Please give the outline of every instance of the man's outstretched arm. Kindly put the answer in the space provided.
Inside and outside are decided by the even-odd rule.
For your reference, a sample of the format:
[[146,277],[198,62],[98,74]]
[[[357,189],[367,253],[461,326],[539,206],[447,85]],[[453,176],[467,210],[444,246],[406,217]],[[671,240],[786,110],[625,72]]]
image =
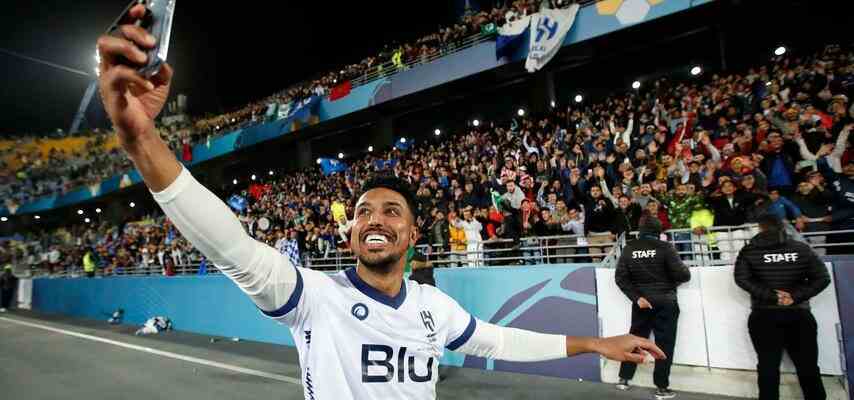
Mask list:
[[[124,38],[103,35],[98,41],[98,50],[101,56],[99,86],[103,102],[116,130],[120,144],[134,164],[161,207],[183,235],[224,273],[228,276],[266,312],[282,311],[299,300],[302,283],[298,272],[287,259],[271,248],[249,237],[229,208],[212,193],[197,182],[179,162],[155,129],[154,120],[161,110],[168,96],[172,73],[172,68],[165,64],[151,80],[146,80],[135,71],[137,67],[145,63],[146,55],[142,49],[150,49],[155,42],[146,31],[134,25],[120,26]],[[141,18],[145,13],[144,6],[136,6],[130,12],[133,19]]]
[[665,358],[664,353],[650,340],[631,335],[604,338],[590,337],[580,337],[546,334],[525,330],[494,325],[478,320],[472,337],[456,350],[465,354],[508,361],[521,362],[547,361],[564,358],[586,353],[596,353],[614,361],[642,363],[647,353],[657,359]]

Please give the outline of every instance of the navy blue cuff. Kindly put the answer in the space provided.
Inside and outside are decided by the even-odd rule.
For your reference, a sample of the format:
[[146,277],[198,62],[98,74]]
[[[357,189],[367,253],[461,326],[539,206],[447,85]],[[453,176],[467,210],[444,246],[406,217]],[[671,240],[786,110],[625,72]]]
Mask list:
[[452,351],[456,350],[467,342],[473,334],[475,330],[476,324],[475,318],[471,315],[470,320],[468,325],[462,334],[456,339],[447,345],[446,344],[446,348]]
[[296,286],[288,301],[279,309],[272,311],[266,311],[259,308],[260,311],[265,315],[271,318],[279,318],[284,316],[294,309],[298,303],[303,291],[303,280],[299,268],[294,267],[296,271],[297,279]]

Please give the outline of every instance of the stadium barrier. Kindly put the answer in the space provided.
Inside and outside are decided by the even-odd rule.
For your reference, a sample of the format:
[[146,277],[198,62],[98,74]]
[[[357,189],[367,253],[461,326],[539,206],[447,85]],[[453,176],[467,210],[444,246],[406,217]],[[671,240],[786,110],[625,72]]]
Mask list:
[[[613,269],[603,264],[543,264],[505,267],[440,268],[435,271],[437,285],[477,318],[504,326],[571,335],[624,334],[628,325],[628,302],[613,282]],[[32,280],[32,308],[37,311],[105,321],[115,309],[125,309],[125,324],[138,325],[154,315],[168,316],[175,324],[176,329],[200,334],[239,338],[288,345],[294,345],[289,331],[262,316],[251,301],[221,273],[209,276],[146,277],[134,276],[93,279],[57,279],[39,278]],[[676,356],[677,364],[718,368],[753,370],[755,361],[745,327],[750,298],[733,284],[731,266],[692,267],[692,281],[679,289],[679,302],[682,309]],[[837,375],[852,370],[841,365],[844,344],[851,360],[854,325],[854,256],[830,260],[828,267],[834,275],[834,285],[812,301],[812,308],[819,322],[820,366],[824,374]],[[441,362],[448,365],[598,381],[602,379],[599,358],[591,355],[543,363],[513,363],[494,361],[447,352]]]
[[[512,239],[485,240],[476,250],[451,251],[447,245],[417,245],[416,250],[426,255],[429,262],[435,267],[443,268],[576,263],[597,263],[603,267],[615,267],[625,243],[638,232],[631,232],[627,235],[607,237],[605,241],[591,243],[590,236],[576,235],[564,235],[521,238],[517,241]],[[739,226],[725,226],[708,228],[703,235],[694,234],[691,229],[673,229],[665,232],[662,237],[675,246],[684,263],[692,267],[703,267],[732,265],[740,251],[758,231],[757,224],[746,224]],[[835,230],[808,232],[790,232],[795,238],[809,244],[821,257],[845,248],[854,248],[854,230]],[[305,257],[301,259],[303,267],[330,272],[339,271],[355,266],[357,261],[350,251],[336,249],[321,257]],[[136,276],[160,275],[164,273],[162,265],[150,264],[115,270],[108,274],[99,269],[98,275]],[[195,275],[199,273],[199,262],[178,263],[174,269],[175,275]],[[75,265],[70,268],[50,275],[56,278],[70,277],[74,278],[84,275],[81,265]],[[206,274],[215,274],[219,271],[212,265],[206,265]],[[48,275],[46,270],[34,270],[31,275],[38,276]],[[29,276],[31,272],[19,266],[19,274]]]

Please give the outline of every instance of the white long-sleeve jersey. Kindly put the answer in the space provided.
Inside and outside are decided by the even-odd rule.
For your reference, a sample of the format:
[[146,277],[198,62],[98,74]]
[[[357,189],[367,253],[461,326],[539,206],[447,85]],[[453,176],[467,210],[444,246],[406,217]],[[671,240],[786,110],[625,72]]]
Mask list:
[[176,180],[162,192],[153,193],[154,198],[184,236],[256,303],[263,314],[289,327],[299,352],[305,398],[338,400],[378,398],[435,399],[438,362],[445,348],[471,355],[513,361],[539,361],[566,357],[566,336],[550,335],[497,326],[475,319],[453,299],[434,287],[403,280],[398,296],[389,297],[365,283],[353,269],[332,275],[293,266],[288,259],[273,248],[249,237],[228,207],[212,193],[199,184],[185,168]]

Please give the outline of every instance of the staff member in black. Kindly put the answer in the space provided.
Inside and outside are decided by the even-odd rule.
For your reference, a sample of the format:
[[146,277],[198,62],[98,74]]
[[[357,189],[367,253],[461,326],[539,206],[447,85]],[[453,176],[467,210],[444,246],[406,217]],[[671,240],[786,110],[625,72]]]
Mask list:
[[830,277],[825,265],[808,245],[788,238],[781,220],[774,215],[764,215],[758,220],[760,232],[740,252],[736,261],[734,274],[736,284],[751,295],[752,310],[748,323],[749,333],[758,357],[759,400],[777,400],[779,396],[780,375],[779,371],[783,349],[787,350],[795,366],[805,400],[825,400],[826,396],[818,365],[817,324],[810,310],[809,299],[817,295],[829,285]]
[[[645,212],[639,223],[639,238],[630,242],[625,246],[617,265],[615,276],[616,284],[632,302],[631,328],[629,333],[646,338],[654,331],[656,344],[664,351],[666,358],[662,360],[656,360],[653,377],[658,389],[655,394],[657,399],[669,399],[677,396],[669,387],[669,376],[673,358],[677,329],[679,310],[675,287],[690,280],[690,272],[682,262],[675,248],[669,243],[658,239],[662,229],[661,223],[657,217]],[[622,363],[620,368],[618,390],[627,390],[636,370],[636,365]]]

